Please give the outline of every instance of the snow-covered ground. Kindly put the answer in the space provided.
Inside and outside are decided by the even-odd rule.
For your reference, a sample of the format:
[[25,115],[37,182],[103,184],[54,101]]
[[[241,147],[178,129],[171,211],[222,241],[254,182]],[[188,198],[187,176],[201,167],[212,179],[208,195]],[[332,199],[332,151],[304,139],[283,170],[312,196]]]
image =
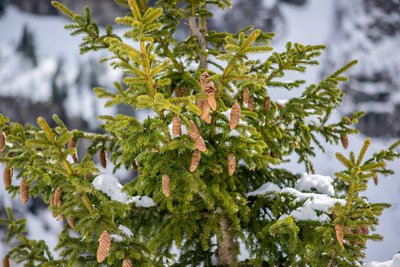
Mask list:
[[[80,38],[71,38],[63,27],[68,21],[59,17],[45,17],[28,14],[19,11],[13,7],[9,7],[0,21],[0,84],[9,83],[15,84],[16,90],[33,89],[25,86],[19,86],[17,76],[13,76],[9,69],[2,63],[11,62],[4,59],[11,48],[15,48],[21,36],[23,25],[27,24],[35,35],[37,49],[40,60],[39,66],[43,66],[43,70],[54,71],[51,66],[61,55],[66,61],[66,65],[72,76],[77,72],[76,60],[88,62],[90,55],[80,57],[78,47]],[[384,242],[368,242],[367,257],[366,261],[386,261],[392,258],[395,253],[400,250],[400,229],[398,225],[400,218],[400,212],[398,202],[400,191],[400,161],[389,164],[391,168],[397,171],[397,175],[387,178],[380,178],[378,187],[371,182],[367,195],[371,202],[388,202],[393,206],[382,214],[377,232],[384,236]],[[335,30],[333,26],[333,9],[334,1],[328,0],[310,0],[304,9],[286,5],[282,5],[282,13],[286,20],[288,33],[278,42],[273,45],[278,49],[283,50],[286,41],[298,42],[308,44],[325,44],[330,33]],[[334,154],[338,151],[346,153],[341,147],[329,146],[325,154],[318,153],[314,162],[317,173],[333,177],[334,172],[343,168],[337,161]],[[41,238],[51,236],[46,234],[38,219],[30,215],[28,219],[28,228],[33,230],[31,236],[35,238]],[[299,91],[287,92],[282,89],[272,89],[271,95],[275,99],[284,99],[299,95]],[[369,153],[377,151],[391,144],[395,140],[381,139],[373,139]],[[320,68],[314,67],[302,78],[312,83],[319,81]],[[366,136],[351,136],[349,150],[359,150]],[[2,187],[0,187],[0,203],[7,205],[20,205],[17,203],[12,203]],[[304,168],[294,163],[286,163],[287,167],[300,173],[304,173]],[[107,79],[111,82],[119,77],[119,74],[111,73],[101,78]],[[80,106],[84,107],[79,113],[89,112],[85,109],[92,106],[79,100]],[[369,265],[372,266],[394,266],[399,262],[398,257],[386,265]],[[4,91],[1,86],[0,95],[12,95],[17,91]],[[52,232],[58,230],[59,223],[51,224],[49,228]],[[30,95],[32,91],[18,91],[20,95]],[[48,213],[38,218],[49,217],[49,221],[54,221]],[[5,253],[0,243],[0,258]],[[33,73],[34,78],[47,72]],[[50,238],[51,248],[55,245],[55,241]],[[42,94],[45,98],[48,92],[42,90]],[[340,118],[340,114],[335,114],[336,119]],[[295,79],[300,74],[293,74]],[[45,90],[46,86],[38,89]],[[68,103],[77,103],[70,100]],[[99,113],[104,113],[102,108]]]

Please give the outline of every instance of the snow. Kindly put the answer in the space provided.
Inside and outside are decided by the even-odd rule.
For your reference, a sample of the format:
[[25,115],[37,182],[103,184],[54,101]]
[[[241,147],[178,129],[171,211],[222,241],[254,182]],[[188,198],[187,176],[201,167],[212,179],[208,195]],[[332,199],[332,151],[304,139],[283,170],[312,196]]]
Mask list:
[[121,191],[123,187],[119,182],[118,178],[110,174],[100,174],[96,176],[92,182],[93,186],[98,190],[106,194],[112,200],[127,204],[130,203],[134,203],[138,207],[143,207],[148,208],[156,205],[150,197],[146,196],[134,196],[129,198],[127,194]]
[[392,259],[392,260],[387,261],[383,262],[378,262],[374,261],[364,266],[367,267],[399,267],[400,265],[400,254],[395,254]]
[[[337,203],[345,204],[345,200],[331,197],[330,196],[334,195],[334,190],[332,185],[333,179],[327,176],[317,175],[312,175],[304,174],[297,182],[296,189],[288,187],[282,189],[276,184],[269,182],[266,183],[256,190],[247,194],[247,196],[253,196],[274,193],[287,193],[295,197],[295,202],[305,201],[303,205],[294,210],[290,214],[284,215],[281,219],[287,216],[291,216],[298,220],[328,221],[331,218],[325,213],[329,213],[329,209]],[[300,191],[310,191],[313,187],[322,194],[312,193],[305,193]]]
[[329,196],[333,196],[335,193],[334,188],[332,184],[333,180],[331,177],[327,176],[320,175],[310,174],[305,173],[302,178],[297,181],[296,188],[297,189],[301,191],[312,191],[310,190],[315,189],[320,193],[325,194]]

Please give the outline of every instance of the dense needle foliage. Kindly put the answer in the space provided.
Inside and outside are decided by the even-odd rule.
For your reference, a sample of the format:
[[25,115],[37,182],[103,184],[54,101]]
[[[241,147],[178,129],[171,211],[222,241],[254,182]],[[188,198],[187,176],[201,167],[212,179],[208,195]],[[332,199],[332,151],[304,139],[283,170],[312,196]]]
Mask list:
[[[385,162],[398,157],[396,144],[365,159],[365,154],[370,141],[366,140],[359,154],[337,155],[344,168],[335,174],[334,184],[335,195],[323,197],[335,200],[329,209],[315,210],[316,219],[301,219],[292,213],[322,194],[317,188],[304,199],[299,199],[294,189],[301,176],[279,165],[295,154],[308,173],[314,173],[313,158],[316,149],[324,149],[324,145],[342,143],[346,149],[350,135],[358,132],[352,127],[363,114],[357,113],[335,122],[329,119],[342,100],[344,94],[338,86],[347,80],[343,73],[357,62],[351,62],[316,84],[307,85],[305,80],[288,81],[285,77],[290,72],[305,72],[307,67],[318,64],[317,58],[325,46],[287,43],[285,51],[275,51],[270,45],[273,34],[247,28],[237,33],[218,32],[207,30],[207,18],[212,17],[211,8],[227,8],[231,1],[195,0],[179,0],[157,1],[155,6],[149,6],[146,0],[116,0],[117,4],[127,7],[131,11],[115,21],[127,29],[122,36],[115,34],[111,25],[102,31],[92,19],[88,8],[83,15],[75,13],[56,0],[52,4],[73,21],[65,27],[74,35],[82,36],[81,53],[106,49],[111,56],[102,60],[125,73],[123,82],[114,82],[115,88],[93,88],[99,99],[107,99],[106,106],[125,105],[135,110],[151,109],[154,115],[140,121],[129,115],[100,116],[106,134],[90,133],[70,129],[54,114],[54,129],[42,118],[38,118],[38,126],[15,124],[0,115],[2,161],[5,165],[4,182],[10,195],[19,195],[24,203],[31,197],[41,197],[56,217],[66,221],[56,249],[57,256],[51,254],[44,241],[29,240],[25,235],[25,221],[16,219],[9,208],[8,217],[0,221],[8,225],[7,242],[16,238],[20,244],[9,252],[4,261],[22,262],[28,266],[201,266],[353,266],[363,261],[366,239],[380,240],[380,236],[369,232],[378,222],[378,217],[387,204],[372,203],[358,194],[365,189],[370,178],[377,182],[379,174],[389,175]],[[138,175],[122,188],[130,196],[149,196],[156,204],[150,207],[137,206],[132,202],[115,201],[92,185],[92,181],[111,160],[115,170],[133,168]],[[301,90],[301,94],[285,102],[269,97],[272,90]],[[268,190],[259,194],[249,193],[264,185],[272,185],[283,190]],[[239,262],[240,244],[249,251],[249,258]],[[78,157],[76,148],[83,145],[82,139],[87,139],[84,154]],[[188,36],[178,41],[175,33],[179,29]],[[176,246],[180,255],[174,255],[171,249]],[[101,166],[95,164],[99,154]]]

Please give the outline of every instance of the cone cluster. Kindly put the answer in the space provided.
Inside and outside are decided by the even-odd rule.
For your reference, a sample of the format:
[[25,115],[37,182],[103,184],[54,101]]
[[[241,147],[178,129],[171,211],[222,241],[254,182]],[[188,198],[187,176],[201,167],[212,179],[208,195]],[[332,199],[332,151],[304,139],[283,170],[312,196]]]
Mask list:
[[105,150],[101,150],[99,155],[100,163],[103,168],[106,168],[107,166],[107,158]]
[[12,183],[12,181],[13,169],[8,167],[9,166],[6,166],[3,173],[3,178],[4,186],[6,189],[10,187]]
[[108,256],[111,244],[111,240],[110,236],[108,232],[104,230],[101,235],[97,252],[97,261],[100,263],[104,261],[107,256]]
[[173,135],[174,137],[179,136],[183,135],[182,134],[181,127],[181,118],[180,120],[179,116],[175,115],[173,118]]
[[227,159],[227,163],[229,176],[232,176],[234,173],[236,169],[236,159],[234,154],[233,153],[229,153]]
[[241,114],[241,110],[240,106],[237,102],[232,105],[230,117],[230,129],[232,130],[236,128],[236,127],[239,123],[240,118]]
[[29,188],[28,184],[27,184],[25,179],[22,179],[20,183],[20,187],[19,190],[21,202],[24,204],[26,204],[28,200],[29,196]]
[[199,150],[195,150],[192,155],[192,157],[190,163],[190,172],[194,172],[197,168],[201,160],[201,152]]
[[215,97],[216,87],[213,81],[207,81],[208,77],[209,79],[209,73],[205,72],[201,74],[200,79],[200,84],[204,92],[207,93],[207,99],[205,100],[199,100],[197,104],[199,108],[201,111],[201,118],[207,123],[211,123],[211,119],[210,112],[211,110],[216,111],[217,107],[217,103]]
[[195,148],[201,151],[202,152],[206,151],[206,146],[203,139],[200,134],[199,130],[197,127],[197,126],[193,120],[191,120],[190,123],[189,137],[195,142]]
[[162,177],[162,189],[164,196],[168,198],[170,194],[170,177],[168,175],[164,174]]

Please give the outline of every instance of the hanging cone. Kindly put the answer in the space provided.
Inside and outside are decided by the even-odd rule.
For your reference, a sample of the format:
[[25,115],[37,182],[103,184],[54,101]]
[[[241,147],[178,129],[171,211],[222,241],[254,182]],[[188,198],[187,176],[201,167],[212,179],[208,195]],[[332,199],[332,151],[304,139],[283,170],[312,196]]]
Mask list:
[[75,220],[71,217],[67,217],[67,222],[70,227],[70,228],[74,228],[76,224],[75,225]]
[[227,159],[227,163],[229,176],[232,176],[234,173],[236,169],[236,159],[234,154],[233,153],[229,153]]
[[344,133],[341,133],[340,136],[341,142],[344,149],[347,149],[349,144],[348,135]]
[[8,256],[5,256],[2,261],[2,266],[5,267],[10,267],[10,261]]
[[72,158],[74,162],[74,163],[78,163],[78,159],[76,147],[76,142],[74,140],[70,140],[72,141],[69,141],[67,146],[69,147],[67,148],[72,148],[74,151],[73,155],[72,153]]
[[90,173],[88,173],[84,175],[84,178],[87,180],[89,180],[94,176]]
[[243,96],[242,94],[243,102],[246,104],[248,104],[250,97],[250,93],[248,89],[246,87],[243,91]]
[[343,227],[340,225],[336,224],[335,227],[335,229],[336,237],[340,245],[343,246],[343,237],[344,239]]
[[253,112],[254,110],[254,99],[251,95],[249,98],[248,105],[248,107],[249,111]]
[[379,180],[378,179],[378,175],[375,173],[374,172],[373,179],[374,183],[377,187]]
[[189,137],[193,140],[195,141],[195,148],[201,151],[201,152],[205,152],[206,151],[206,147],[204,141],[201,136],[199,131],[194,121],[192,119],[190,122]]
[[6,143],[6,134],[2,131],[0,131],[0,152],[1,154],[4,150]]
[[132,267],[132,263],[130,259],[131,258],[125,257],[123,261],[123,265],[121,266],[126,267]]
[[207,81],[207,79],[211,76],[206,72],[205,72],[201,74],[200,79],[200,84],[203,90],[204,91],[208,93],[212,93],[216,91],[216,87],[213,81]]
[[107,166],[107,159],[106,152],[103,150],[101,150],[99,155],[100,163],[103,168],[106,168]]
[[134,158],[131,162],[131,166],[134,171],[137,171],[138,169],[138,165],[137,167],[136,161]]
[[270,109],[270,97],[267,97],[264,101],[264,106],[265,110],[269,111]]
[[230,119],[230,129],[233,130],[239,123],[240,118],[241,114],[241,110],[240,106],[236,101],[232,106],[231,110]]
[[201,116],[202,120],[203,120],[207,123],[210,124],[211,122],[210,110],[210,106],[208,102],[206,101],[205,101],[202,108],[202,112]]
[[104,261],[107,256],[108,256],[111,244],[111,240],[110,236],[106,230],[104,230],[101,235],[97,252],[97,261],[100,263]]
[[28,184],[27,184],[25,179],[22,179],[20,183],[20,187],[19,190],[21,202],[24,204],[26,204],[28,200],[29,196],[29,188]]
[[10,187],[12,184],[13,169],[6,166],[3,173],[3,178],[4,186],[6,189]]
[[216,111],[217,107],[217,105],[215,97],[215,93],[213,91],[212,93],[208,93],[207,100],[207,101],[209,105],[213,111]]
[[170,194],[170,177],[168,175],[164,174],[162,177],[162,190],[164,195],[168,198]]
[[62,191],[61,192],[61,187],[57,187],[54,193],[53,198],[53,205],[59,206],[58,205],[61,199],[61,195]]
[[190,163],[190,172],[194,172],[197,168],[201,160],[201,152],[199,150],[195,150],[192,155],[192,157]]
[[197,100],[197,104],[196,104],[200,111],[202,112],[203,106],[206,101],[204,100]]
[[178,117],[180,116],[174,115],[173,120],[173,135],[174,137],[179,136],[183,135],[182,134],[181,127],[181,119]]

